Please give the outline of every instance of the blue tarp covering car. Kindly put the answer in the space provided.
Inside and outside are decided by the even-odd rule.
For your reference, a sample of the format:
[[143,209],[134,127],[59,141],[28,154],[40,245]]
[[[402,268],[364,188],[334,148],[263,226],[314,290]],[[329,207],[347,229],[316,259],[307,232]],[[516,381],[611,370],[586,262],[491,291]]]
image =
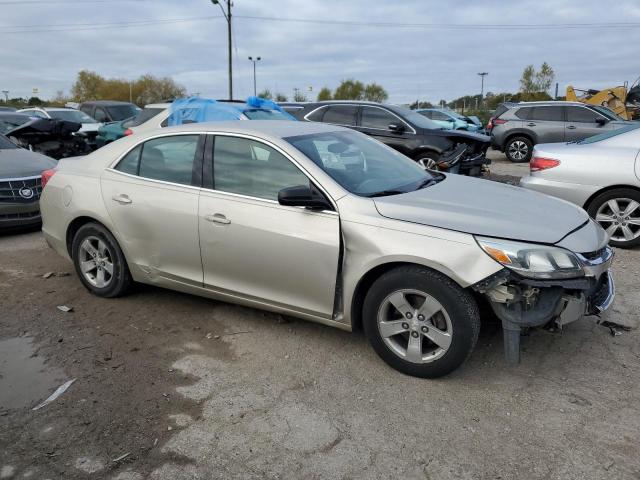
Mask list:
[[171,112],[168,118],[168,126],[174,126],[189,123],[196,123],[212,121],[239,120],[287,120],[296,121],[295,117],[286,112],[276,103],[270,100],[252,96],[248,98],[246,102],[228,102],[196,97],[175,100],[171,105]]

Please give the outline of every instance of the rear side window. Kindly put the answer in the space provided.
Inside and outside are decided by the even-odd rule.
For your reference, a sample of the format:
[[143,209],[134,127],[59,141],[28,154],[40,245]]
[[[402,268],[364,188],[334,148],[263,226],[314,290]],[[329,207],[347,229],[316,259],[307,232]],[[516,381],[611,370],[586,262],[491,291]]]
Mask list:
[[586,123],[595,123],[597,118],[602,118],[599,114],[587,108],[574,106],[568,106],[567,109],[567,122]]
[[353,126],[355,125],[355,120],[357,108],[356,106],[340,105],[329,106],[322,119],[322,122],[340,125]]
[[95,109],[94,118],[99,122],[106,122],[109,120],[107,115],[105,111],[100,107],[99,107]]
[[194,164],[200,135],[175,135],[177,136],[164,137],[150,140],[130,151],[118,164],[115,168],[116,170],[146,178],[151,179],[186,185],[192,185]]
[[131,125],[134,127],[142,124],[146,122],[157,115],[165,109],[162,108],[145,108],[139,112]]
[[520,108],[515,112],[515,116],[521,119],[526,120],[530,118],[531,113],[533,109],[531,108]]
[[530,116],[526,119],[530,120],[547,121],[563,121],[563,107],[557,106],[537,106],[530,109],[531,111]]
[[318,122],[322,122],[324,114],[326,113],[327,109],[327,107],[323,107],[314,111],[306,116],[306,119],[310,121]]

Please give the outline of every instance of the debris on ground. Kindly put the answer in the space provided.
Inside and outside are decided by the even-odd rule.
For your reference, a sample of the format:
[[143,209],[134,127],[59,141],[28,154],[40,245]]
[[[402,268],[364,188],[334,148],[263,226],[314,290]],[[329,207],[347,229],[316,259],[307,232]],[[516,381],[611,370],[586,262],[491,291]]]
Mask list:
[[71,312],[73,311],[73,307],[71,307],[64,305],[59,305],[58,304],[57,309],[64,312]]
[[42,276],[45,280],[46,279],[50,278],[55,275],[55,273],[53,272],[48,272],[46,273]]
[[604,327],[609,328],[611,336],[620,336],[623,332],[627,332],[631,331],[631,327],[621,324],[610,321],[602,321],[597,323]]
[[40,409],[44,407],[50,403],[54,401],[64,393],[76,380],[75,378],[66,382],[56,389],[52,395],[50,396],[40,404],[32,409],[35,411]]
[[129,452],[126,453],[112,460],[113,463],[117,463],[123,460],[132,454]]

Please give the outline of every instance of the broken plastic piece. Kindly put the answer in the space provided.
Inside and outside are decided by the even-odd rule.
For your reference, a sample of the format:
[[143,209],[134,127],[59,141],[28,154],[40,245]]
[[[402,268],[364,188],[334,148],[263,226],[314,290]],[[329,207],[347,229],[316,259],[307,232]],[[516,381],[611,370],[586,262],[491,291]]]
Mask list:
[[64,312],[71,312],[73,311],[73,307],[71,307],[64,305],[60,305],[56,307],[58,308],[57,309]]
[[38,410],[44,407],[50,403],[54,401],[66,391],[76,380],[75,378],[66,382],[55,390],[51,396],[50,396],[40,404],[31,410]]

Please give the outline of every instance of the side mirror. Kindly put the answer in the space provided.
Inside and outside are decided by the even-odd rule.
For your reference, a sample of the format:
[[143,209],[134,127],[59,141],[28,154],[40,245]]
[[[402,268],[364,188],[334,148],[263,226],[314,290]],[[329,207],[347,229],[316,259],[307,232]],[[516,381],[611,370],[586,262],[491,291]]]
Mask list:
[[609,122],[608,121],[607,119],[601,117],[597,117],[596,120],[596,124],[598,124],[600,126],[602,126]]
[[405,129],[404,125],[400,124],[397,124],[393,123],[395,124],[390,124],[388,125],[388,129],[393,132],[400,133],[402,133]]
[[334,210],[331,205],[319,191],[315,187],[311,187],[307,185],[300,185],[281,189],[278,193],[278,201],[280,205],[303,207],[315,210]]

